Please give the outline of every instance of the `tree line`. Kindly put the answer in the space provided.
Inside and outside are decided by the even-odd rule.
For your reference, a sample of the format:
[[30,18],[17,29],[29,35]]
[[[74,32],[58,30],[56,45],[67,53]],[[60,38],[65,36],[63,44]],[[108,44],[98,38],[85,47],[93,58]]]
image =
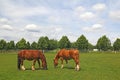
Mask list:
[[107,51],[109,50],[120,51],[120,40],[118,37],[116,40],[113,44],[112,46],[111,43],[111,42],[108,37],[105,36],[107,35],[104,35],[98,39],[97,43],[95,44],[97,45],[92,45],[87,39],[84,35],[82,35],[74,42],[70,42],[70,41],[67,36],[62,36],[62,37],[59,41],[54,39],[49,39],[46,35],[45,37],[43,36],[38,39],[38,41],[34,41],[31,43],[24,38],[23,38],[16,43],[14,41],[10,41],[8,42],[3,39],[0,39],[0,50],[16,50],[20,49],[18,50],[25,49],[34,49],[49,50],[53,50],[58,48],[62,49],[63,48],[67,48],[67,49],[71,48],[75,48],[80,50],[82,51],[86,51],[90,50],[89,51],[94,49],[98,49],[100,51]]

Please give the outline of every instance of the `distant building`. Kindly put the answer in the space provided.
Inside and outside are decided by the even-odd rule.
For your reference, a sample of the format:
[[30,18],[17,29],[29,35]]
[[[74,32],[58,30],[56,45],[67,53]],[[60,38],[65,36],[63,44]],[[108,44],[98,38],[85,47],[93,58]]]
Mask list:
[[99,50],[97,49],[93,49],[94,52],[95,50],[95,52]]

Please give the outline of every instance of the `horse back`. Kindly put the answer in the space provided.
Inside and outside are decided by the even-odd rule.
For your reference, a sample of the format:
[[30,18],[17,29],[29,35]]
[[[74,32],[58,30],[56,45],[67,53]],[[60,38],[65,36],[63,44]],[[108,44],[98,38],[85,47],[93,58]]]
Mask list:
[[79,58],[79,51],[77,49],[65,50],[67,49],[63,49],[59,51],[59,56],[64,58],[65,59],[69,59],[67,60],[74,58]]
[[79,56],[79,51],[76,49],[71,49],[73,50],[69,50],[69,54],[72,55],[76,56],[74,55],[78,56],[77,55]]
[[69,57],[69,51],[64,49],[60,50],[58,54],[59,54],[60,57]]
[[31,60],[35,59],[39,59],[40,57],[40,55],[42,52],[38,50],[21,50],[18,54],[18,56],[24,59]]

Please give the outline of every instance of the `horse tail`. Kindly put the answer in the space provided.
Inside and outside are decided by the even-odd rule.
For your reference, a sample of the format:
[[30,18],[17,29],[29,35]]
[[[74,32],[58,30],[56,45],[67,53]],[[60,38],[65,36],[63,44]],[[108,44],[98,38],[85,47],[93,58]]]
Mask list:
[[20,71],[20,69],[21,59],[19,58],[19,54],[17,58],[18,60],[18,65],[17,66]]

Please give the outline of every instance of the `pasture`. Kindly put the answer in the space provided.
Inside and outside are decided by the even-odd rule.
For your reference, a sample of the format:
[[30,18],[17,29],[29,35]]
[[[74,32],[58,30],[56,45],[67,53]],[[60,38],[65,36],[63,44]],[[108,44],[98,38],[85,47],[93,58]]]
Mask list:
[[[117,54],[105,52],[101,53],[81,53],[80,56],[80,60],[81,70],[79,71],[75,71],[74,68],[75,64],[73,60],[68,61],[68,64],[65,64],[63,69],[59,68],[61,67],[60,62],[57,68],[54,68],[53,63],[53,59],[56,53],[54,52],[49,52],[45,53],[45,54],[47,61],[48,66],[48,70],[38,70],[32,71],[31,69],[30,71],[32,62],[28,61],[25,61],[24,63],[25,67],[29,70],[23,71],[19,71],[17,68],[17,52],[9,52],[9,54],[7,53],[0,53],[0,80],[120,80],[120,53],[117,53]],[[35,67],[38,68],[38,65],[37,62]]]

